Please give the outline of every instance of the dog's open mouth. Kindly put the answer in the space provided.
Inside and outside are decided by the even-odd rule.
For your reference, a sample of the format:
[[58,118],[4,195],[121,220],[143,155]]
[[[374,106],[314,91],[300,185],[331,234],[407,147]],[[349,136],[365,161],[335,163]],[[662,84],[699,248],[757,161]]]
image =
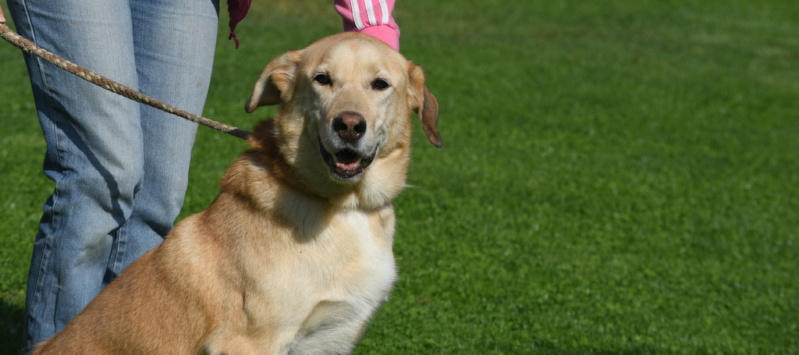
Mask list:
[[327,151],[320,141],[319,144],[322,157],[325,163],[330,169],[335,176],[341,179],[349,179],[358,175],[371,164],[376,154],[366,157],[362,157],[358,152],[346,148],[333,154]]

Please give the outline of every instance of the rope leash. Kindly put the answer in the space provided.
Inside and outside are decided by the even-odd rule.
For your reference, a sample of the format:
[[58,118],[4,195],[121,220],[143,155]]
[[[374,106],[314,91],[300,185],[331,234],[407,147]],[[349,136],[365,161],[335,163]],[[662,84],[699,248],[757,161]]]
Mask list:
[[102,76],[58,56],[40,47],[16,33],[4,24],[0,24],[0,36],[11,44],[25,52],[41,58],[52,64],[83,79],[107,90],[135,101],[175,115],[196,123],[203,125],[239,138],[246,139],[250,136],[250,132],[200,116],[188,112],[162,102],[156,99],[136,91]]

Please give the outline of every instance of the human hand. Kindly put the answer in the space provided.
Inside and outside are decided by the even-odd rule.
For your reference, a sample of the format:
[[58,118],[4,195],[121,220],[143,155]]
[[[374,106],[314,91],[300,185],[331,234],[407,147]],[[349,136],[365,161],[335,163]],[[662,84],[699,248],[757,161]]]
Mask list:
[[3,12],[2,7],[0,7],[0,24],[4,24],[6,22]]

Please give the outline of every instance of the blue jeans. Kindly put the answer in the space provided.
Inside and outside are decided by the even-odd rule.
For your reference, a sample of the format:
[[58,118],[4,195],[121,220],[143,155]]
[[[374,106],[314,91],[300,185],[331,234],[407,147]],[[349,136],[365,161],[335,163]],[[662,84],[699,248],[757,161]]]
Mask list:
[[[34,247],[27,287],[25,351],[54,335],[129,264],[161,242],[171,228],[181,208],[186,190],[190,158],[196,130],[195,124],[132,101],[99,88],[36,57],[25,56],[40,122],[47,145],[44,161],[44,174],[55,182],[54,191],[45,204]],[[52,52],[120,83],[195,114],[201,114],[209,86],[218,24],[218,0],[8,0],[9,10],[20,34]]]

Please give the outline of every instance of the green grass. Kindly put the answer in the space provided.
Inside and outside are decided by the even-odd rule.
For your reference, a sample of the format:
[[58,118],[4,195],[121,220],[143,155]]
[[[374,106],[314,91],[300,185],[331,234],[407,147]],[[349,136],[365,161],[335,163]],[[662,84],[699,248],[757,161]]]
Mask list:
[[[565,1],[440,1],[406,0],[398,2],[395,16],[402,27],[402,53],[425,68],[429,87],[441,103],[442,150],[433,149],[416,128],[409,189],[397,199],[398,229],[394,247],[401,276],[390,298],[369,326],[356,354],[799,354],[799,56],[799,5],[792,1],[695,1],[615,0],[599,2]],[[27,262],[41,207],[51,185],[40,172],[43,146],[21,57],[10,45],[0,46],[0,187],[0,353],[14,353],[18,349]],[[339,21],[328,6],[307,0],[260,2],[238,31],[243,46],[238,51],[220,34],[215,73],[205,115],[246,128],[270,111],[244,115],[242,106],[259,71],[271,57],[339,30]],[[242,141],[202,128],[196,145],[184,215],[200,211],[214,198],[222,171],[244,147]]]

